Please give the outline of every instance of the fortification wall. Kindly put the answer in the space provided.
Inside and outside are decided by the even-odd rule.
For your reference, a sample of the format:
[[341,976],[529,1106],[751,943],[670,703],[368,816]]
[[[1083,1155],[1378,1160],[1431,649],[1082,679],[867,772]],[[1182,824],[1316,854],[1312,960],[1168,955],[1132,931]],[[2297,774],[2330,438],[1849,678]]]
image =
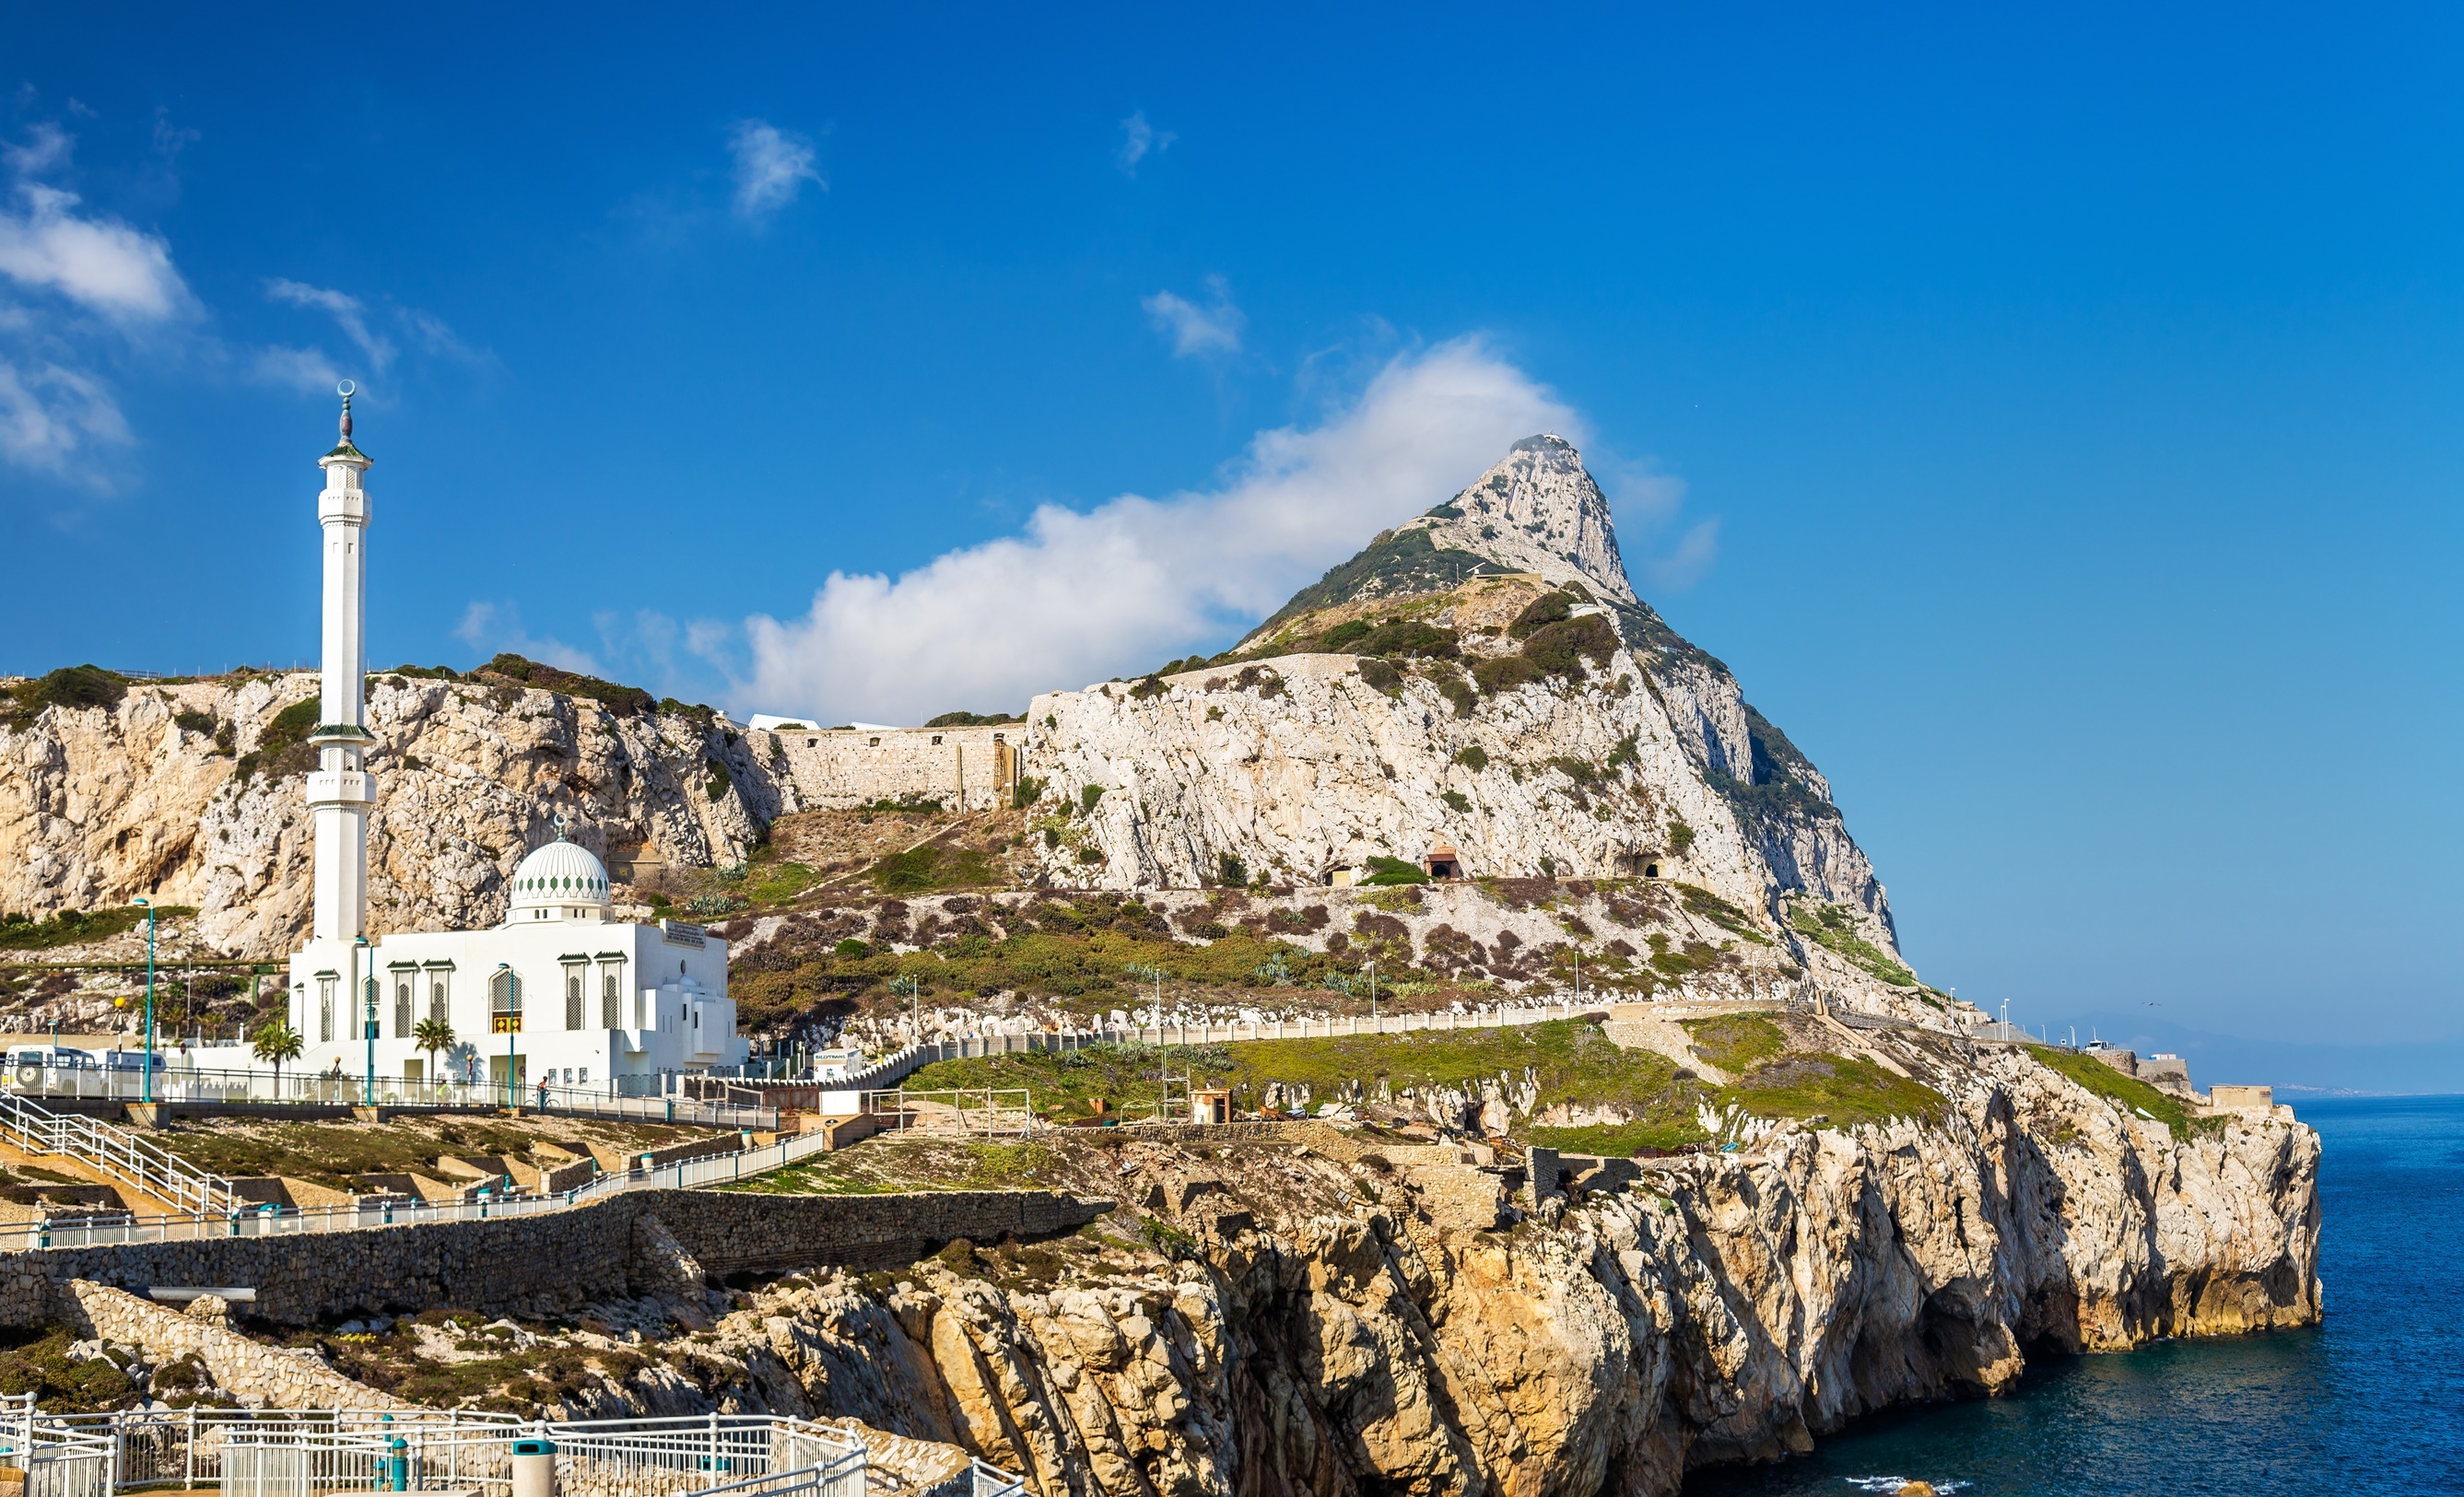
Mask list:
[[783,762],[799,809],[849,809],[880,800],[933,799],[955,810],[985,810],[1005,803],[1018,775],[1018,752],[1027,737],[1024,723],[997,727],[921,729],[779,731],[748,734],[757,752],[767,750],[774,764]]
[[1094,1219],[1112,1204],[1052,1192],[960,1192],[855,1197],[796,1197],[644,1189],[576,1209],[530,1217],[401,1225],[328,1234],[53,1248],[0,1255],[0,1325],[37,1327],[55,1315],[60,1285],[77,1279],[136,1290],[151,1286],[254,1288],[256,1316],[287,1325],[370,1311],[404,1312],[447,1306],[495,1314],[568,1314],[597,1301],[671,1289],[674,1267],[638,1250],[637,1223],[655,1216],[671,1241],[712,1272],[833,1264],[869,1268],[904,1265],[957,1237],[986,1241],[1067,1231]]

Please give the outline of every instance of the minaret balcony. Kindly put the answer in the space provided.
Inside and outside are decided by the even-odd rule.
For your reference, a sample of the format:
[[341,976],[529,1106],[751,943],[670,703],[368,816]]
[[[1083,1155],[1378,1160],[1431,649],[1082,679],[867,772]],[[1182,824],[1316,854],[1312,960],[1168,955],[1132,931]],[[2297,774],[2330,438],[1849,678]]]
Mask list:
[[364,771],[311,771],[306,778],[306,801],[311,807],[328,806],[372,805],[376,799],[373,778]]
[[320,523],[335,521],[364,523],[369,519],[369,495],[365,490],[336,491],[328,490],[319,494],[319,517]]
[[373,734],[363,726],[355,724],[323,724],[315,728],[305,740],[309,745],[320,747],[327,744],[359,745],[372,744],[376,741]]

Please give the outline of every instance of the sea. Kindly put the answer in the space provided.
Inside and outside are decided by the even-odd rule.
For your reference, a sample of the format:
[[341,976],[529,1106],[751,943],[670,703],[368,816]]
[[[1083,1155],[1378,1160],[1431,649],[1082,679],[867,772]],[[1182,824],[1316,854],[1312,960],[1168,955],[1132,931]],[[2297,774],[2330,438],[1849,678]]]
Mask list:
[[2037,1359],[2014,1394],[1922,1406],[1871,1417],[1820,1441],[1815,1453],[1769,1465],[1698,1472],[1684,1485],[1685,1497],[1829,1497],[1893,1491],[1912,1478],[1974,1497],[2303,1493],[2464,1494],[2464,1096],[2295,1100],[2299,1115],[2321,1134],[2323,1325],[2311,1329],[2211,1340],[2161,1342],[2132,1353]]

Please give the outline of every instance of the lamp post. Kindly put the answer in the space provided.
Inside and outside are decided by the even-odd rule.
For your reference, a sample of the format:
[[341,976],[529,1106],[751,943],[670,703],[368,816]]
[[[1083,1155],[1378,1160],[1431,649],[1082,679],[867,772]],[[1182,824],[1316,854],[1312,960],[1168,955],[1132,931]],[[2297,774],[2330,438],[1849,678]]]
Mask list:
[[1366,963],[1369,981],[1369,989],[1373,1013],[1373,1032],[1376,1032],[1378,1017],[1375,981],[1375,962],[1374,958]]
[[[363,1105],[374,1106],[374,1039],[377,1031],[378,985],[370,952],[368,972],[362,980],[364,1000],[363,1035],[365,1046],[365,1068],[363,1079]],[[371,944],[363,934],[355,939],[355,951],[366,948]]]
[[144,1056],[142,1088],[142,1101],[152,1103],[152,1085],[154,1030],[156,911],[149,898],[141,897],[134,902],[146,910],[147,919],[147,965],[143,1041]]

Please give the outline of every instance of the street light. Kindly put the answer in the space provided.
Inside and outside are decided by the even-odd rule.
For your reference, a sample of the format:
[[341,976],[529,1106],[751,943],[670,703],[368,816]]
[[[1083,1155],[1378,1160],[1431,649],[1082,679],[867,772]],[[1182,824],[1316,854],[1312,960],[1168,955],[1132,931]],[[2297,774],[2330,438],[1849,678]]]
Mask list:
[[147,916],[147,965],[143,1041],[144,1045],[144,1061],[143,1076],[142,1101],[152,1103],[155,980],[155,933],[156,912],[149,898],[140,897],[134,903],[145,909]]

